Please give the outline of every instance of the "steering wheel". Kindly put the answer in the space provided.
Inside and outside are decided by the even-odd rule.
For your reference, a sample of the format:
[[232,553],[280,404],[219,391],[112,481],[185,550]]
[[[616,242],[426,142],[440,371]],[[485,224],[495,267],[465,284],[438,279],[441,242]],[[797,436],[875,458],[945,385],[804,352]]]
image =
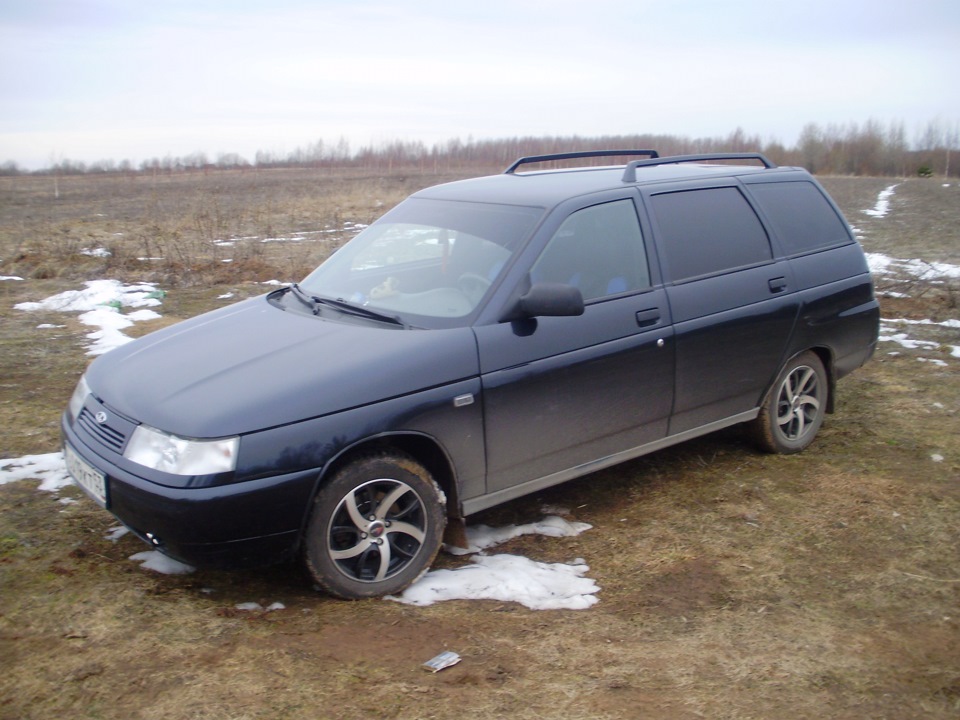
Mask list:
[[491,281],[477,273],[469,272],[461,274],[457,281],[457,287],[467,298],[470,301],[471,305],[475,307],[491,285]]

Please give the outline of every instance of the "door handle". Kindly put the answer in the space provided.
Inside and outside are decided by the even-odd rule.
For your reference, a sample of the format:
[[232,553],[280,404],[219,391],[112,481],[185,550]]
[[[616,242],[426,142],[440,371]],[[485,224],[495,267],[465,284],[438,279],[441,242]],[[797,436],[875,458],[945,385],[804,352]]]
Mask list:
[[659,308],[651,308],[636,312],[636,319],[638,326],[643,327],[654,325],[658,323],[661,317],[661,314]]
[[768,280],[768,286],[771,292],[776,293],[782,292],[787,286],[787,282],[785,277],[779,277]]

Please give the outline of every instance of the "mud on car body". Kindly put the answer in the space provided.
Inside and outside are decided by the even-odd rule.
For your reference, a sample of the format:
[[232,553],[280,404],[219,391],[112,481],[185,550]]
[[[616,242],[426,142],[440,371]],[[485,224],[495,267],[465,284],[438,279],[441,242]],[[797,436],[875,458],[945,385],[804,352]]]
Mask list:
[[[744,424],[765,451],[791,453],[807,448],[833,406],[837,381],[869,359],[877,340],[879,313],[864,255],[835,204],[806,170],[778,167],[759,154],[657,157],[654,151],[609,151],[523,158],[500,175],[441,185],[415,193],[343,247],[301,282],[153,333],[96,359],[80,381],[61,422],[70,474],[86,492],[154,548],[194,565],[230,566],[300,557],[318,584],[339,597],[354,598],[399,592],[427,570],[440,546],[445,527],[488,507],[731,425]],[[533,162],[599,155],[632,158],[625,165],[522,172]]]

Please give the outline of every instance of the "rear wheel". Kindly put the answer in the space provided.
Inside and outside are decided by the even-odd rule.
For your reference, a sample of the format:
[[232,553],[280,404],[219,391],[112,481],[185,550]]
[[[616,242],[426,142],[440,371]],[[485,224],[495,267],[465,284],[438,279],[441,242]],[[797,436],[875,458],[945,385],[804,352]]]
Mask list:
[[446,520],[443,495],[427,470],[413,459],[401,453],[378,453],[360,457],[341,469],[316,495],[304,544],[304,562],[315,581],[330,594],[347,599],[361,599],[400,592],[420,577],[430,566],[440,547]]
[[787,363],[781,372],[753,424],[755,438],[762,449],[772,453],[795,453],[803,450],[812,443],[823,422],[827,405],[829,391],[826,373],[822,362],[815,353],[808,351],[795,357]]

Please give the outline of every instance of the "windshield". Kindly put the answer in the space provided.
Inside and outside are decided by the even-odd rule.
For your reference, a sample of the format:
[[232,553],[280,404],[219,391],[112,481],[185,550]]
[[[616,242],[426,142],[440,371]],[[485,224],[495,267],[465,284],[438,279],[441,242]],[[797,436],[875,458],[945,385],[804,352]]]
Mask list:
[[343,301],[396,315],[409,316],[414,324],[437,325],[417,322],[417,318],[451,319],[465,317],[474,311],[543,212],[540,208],[409,198],[388,213],[339,250],[302,281],[301,286],[311,294]]

